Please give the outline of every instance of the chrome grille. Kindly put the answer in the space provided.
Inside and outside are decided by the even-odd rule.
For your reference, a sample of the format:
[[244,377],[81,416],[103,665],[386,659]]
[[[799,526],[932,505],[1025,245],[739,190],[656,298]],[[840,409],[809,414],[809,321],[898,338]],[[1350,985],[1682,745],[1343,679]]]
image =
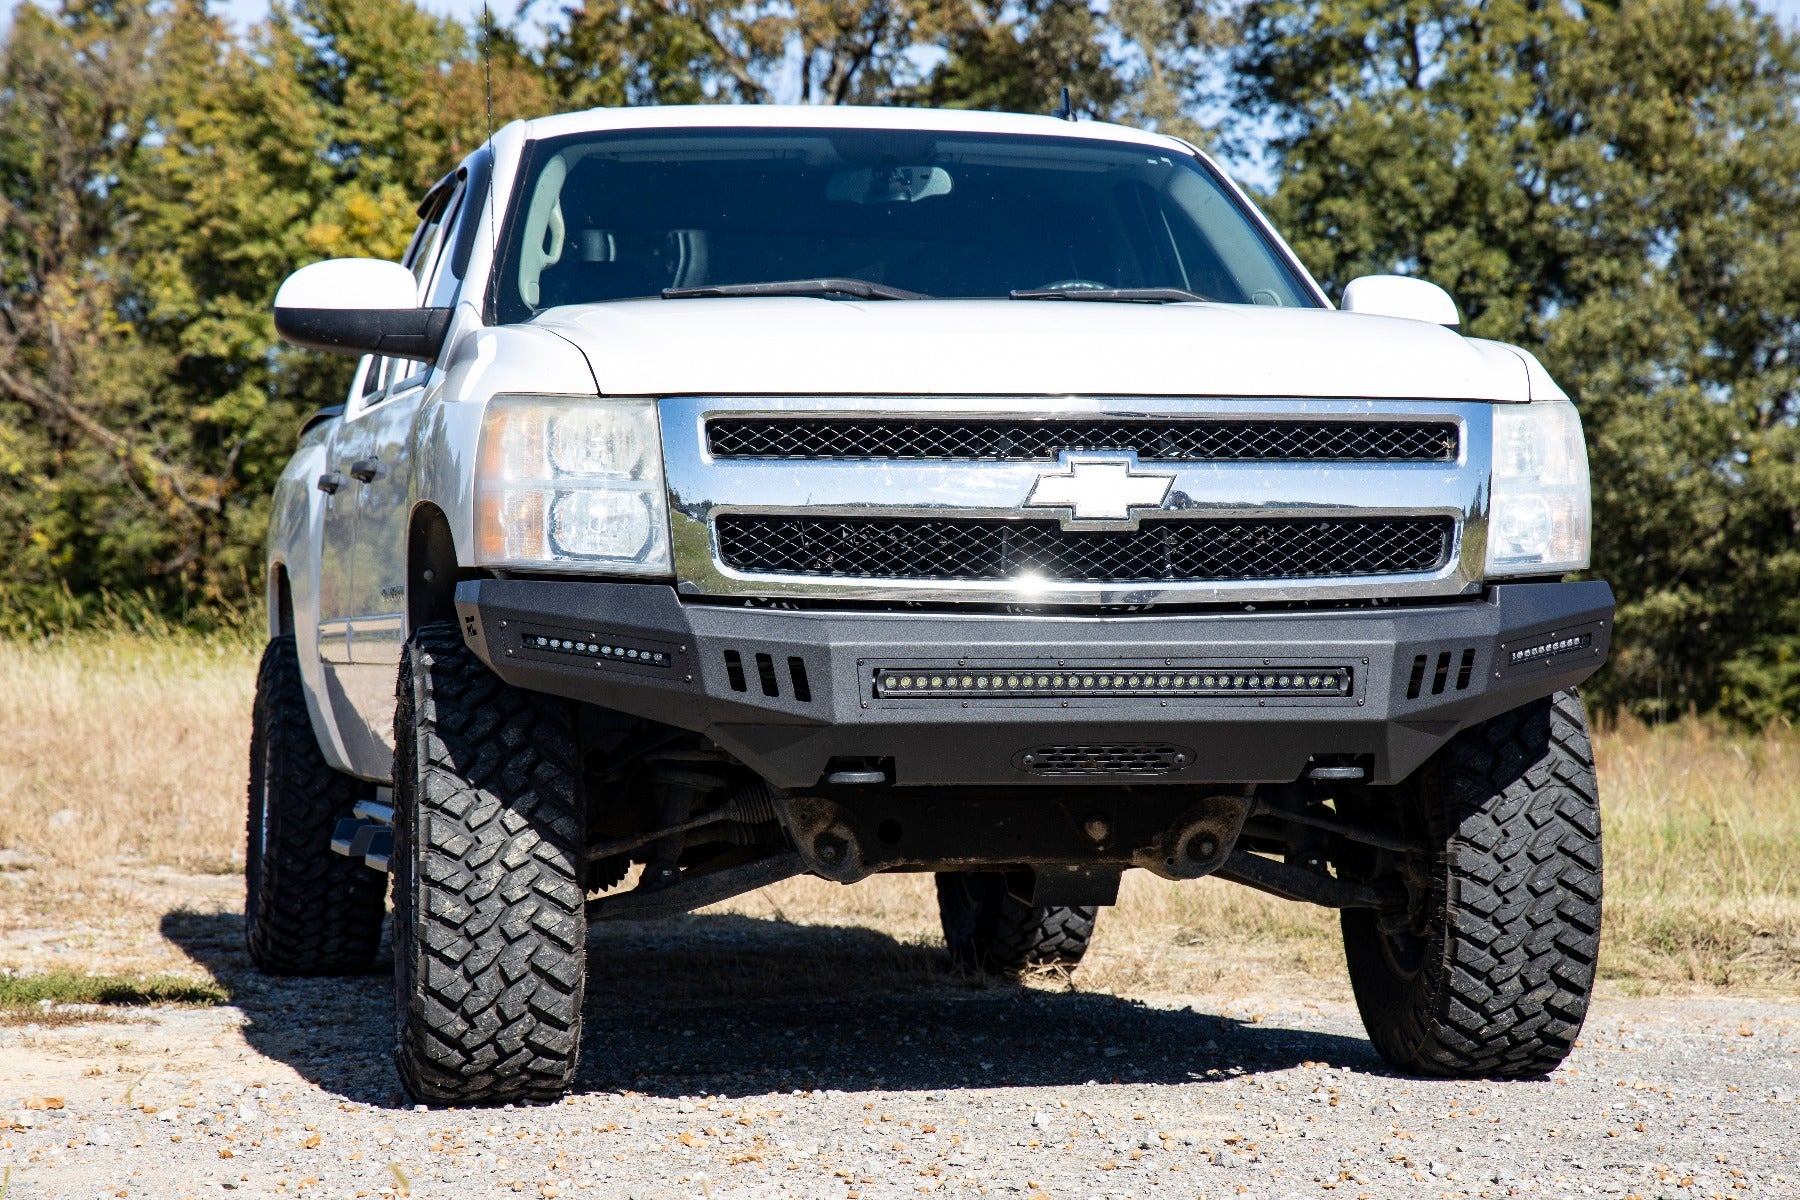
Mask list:
[[1137,531],[1069,532],[1055,522],[966,519],[828,517],[726,514],[715,519],[719,555],[725,566],[748,573],[859,579],[997,581],[1028,577],[1052,582],[1125,583],[1298,579],[1419,573],[1437,570],[1447,561],[1453,543],[1454,520],[1443,517],[1328,519],[1146,520]]
[[1455,423],[1426,421],[1178,420],[1087,420],[737,417],[712,419],[707,425],[708,447],[715,458],[1054,461],[1062,451],[1134,451],[1141,459],[1174,462],[1227,461],[1302,462],[1454,462],[1459,453],[1459,429]]

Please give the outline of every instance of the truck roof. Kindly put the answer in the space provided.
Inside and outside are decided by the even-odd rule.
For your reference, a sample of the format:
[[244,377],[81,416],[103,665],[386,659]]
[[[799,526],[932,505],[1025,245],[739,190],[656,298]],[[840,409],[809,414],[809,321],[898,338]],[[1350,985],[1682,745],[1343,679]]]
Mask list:
[[524,135],[531,140],[581,133],[620,130],[712,128],[873,129],[1083,138],[1191,150],[1186,143],[1169,136],[1098,121],[1072,122],[1052,116],[904,107],[785,105],[729,105],[721,104],[597,108],[524,121]]

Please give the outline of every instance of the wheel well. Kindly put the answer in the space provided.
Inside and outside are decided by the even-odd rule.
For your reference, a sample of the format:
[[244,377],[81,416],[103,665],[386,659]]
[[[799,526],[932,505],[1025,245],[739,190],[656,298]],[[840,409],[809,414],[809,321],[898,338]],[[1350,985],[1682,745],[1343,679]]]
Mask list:
[[287,636],[295,633],[295,622],[290,582],[285,564],[275,563],[271,570],[271,580],[269,621],[272,636]]
[[456,619],[454,596],[456,584],[465,573],[459,570],[453,537],[447,518],[435,505],[422,505],[414,513],[408,539],[407,588],[408,628],[416,629],[427,623]]

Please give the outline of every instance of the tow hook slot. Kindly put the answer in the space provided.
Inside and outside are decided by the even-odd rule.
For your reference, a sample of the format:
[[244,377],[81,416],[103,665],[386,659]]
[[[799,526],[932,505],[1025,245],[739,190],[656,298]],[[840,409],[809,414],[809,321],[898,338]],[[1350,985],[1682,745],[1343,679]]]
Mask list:
[[357,801],[351,817],[341,819],[336,823],[330,843],[332,852],[352,858],[361,858],[367,867],[385,873],[389,871],[393,847],[393,808],[390,789],[380,788],[376,798]]

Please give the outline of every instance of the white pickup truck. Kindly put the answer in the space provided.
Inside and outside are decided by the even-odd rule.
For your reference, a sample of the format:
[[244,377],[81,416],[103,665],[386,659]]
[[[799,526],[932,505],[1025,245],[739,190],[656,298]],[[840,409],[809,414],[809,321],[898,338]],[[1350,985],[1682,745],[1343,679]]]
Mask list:
[[510,124],[429,191],[404,261],[333,260],[298,270],[276,296],[275,328],[294,345],[361,356],[347,400],[310,421],[275,493],[268,559],[269,644],[258,681],[250,792],[247,919],[250,950],[265,971],[326,974],[366,970],[377,951],[392,876],[399,1071],[418,1101],[481,1104],[557,1096],[571,1084],[579,1054],[588,923],[675,915],[801,873],[848,884],[883,871],[934,871],[951,958],[972,972],[1076,963],[1126,870],[1222,879],[1340,911],[1353,988],[1375,1047],[1400,1070],[1463,1076],[1534,1077],[1560,1063],[1580,1029],[1595,972],[1601,869],[1596,785],[1577,686],[1605,659],[1614,603],[1605,583],[1565,580],[1589,559],[1588,463],[1575,407],[1528,352],[1461,335],[1451,297],[1416,278],[1359,278],[1335,307],[1244,194],[1196,149],[1170,136],[1044,117],[905,110],[704,107],[584,112]]

